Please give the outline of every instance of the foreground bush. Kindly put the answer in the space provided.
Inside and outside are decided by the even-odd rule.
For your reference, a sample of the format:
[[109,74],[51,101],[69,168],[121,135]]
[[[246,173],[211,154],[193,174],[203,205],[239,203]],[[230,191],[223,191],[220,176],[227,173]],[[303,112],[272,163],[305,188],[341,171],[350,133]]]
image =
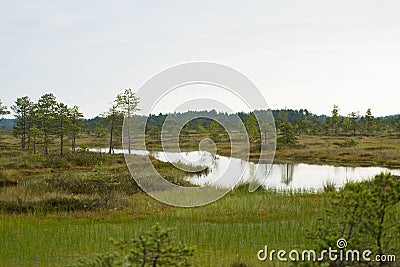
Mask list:
[[125,241],[118,241],[112,240],[116,249],[115,251],[97,255],[95,259],[80,259],[77,264],[69,265],[74,267],[81,266],[95,267],[106,266],[155,266],[189,266],[188,259],[193,256],[194,248],[189,247],[182,243],[176,242],[171,236],[172,229],[161,229],[158,224],[151,228],[152,230],[144,234]]
[[[337,249],[337,242],[341,237],[347,241],[346,249],[351,250],[357,250],[361,253],[366,250],[370,250],[374,253],[371,259],[376,255],[397,255],[400,251],[400,217],[399,213],[400,207],[400,178],[387,174],[381,173],[372,180],[359,183],[348,183],[341,190],[330,192],[331,200],[330,205],[326,211],[326,216],[320,220],[319,226],[316,232],[314,231],[311,237],[318,242],[318,250],[328,249],[329,247]],[[318,264],[325,266],[399,266],[394,262],[374,262],[352,261],[350,262],[330,261],[326,259]]]

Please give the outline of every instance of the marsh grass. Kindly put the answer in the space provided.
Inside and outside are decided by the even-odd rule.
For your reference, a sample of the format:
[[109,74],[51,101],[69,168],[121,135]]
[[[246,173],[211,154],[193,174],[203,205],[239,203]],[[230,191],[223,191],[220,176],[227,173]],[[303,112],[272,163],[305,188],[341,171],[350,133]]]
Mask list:
[[323,186],[323,191],[326,192],[335,192],[337,190],[337,186],[335,182],[329,180],[325,182]]
[[228,266],[236,261],[257,266],[258,262],[256,256],[257,251],[267,244],[272,247],[286,249],[305,247],[309,244],[305,239],[306,229],[311,229],[316,225],[315,216],[321,215],[324,209],[324,198],[321,194],[309,195],[289,195],[264,192],[250,193],[233,192],[217,202],[203,207],[189,209],[166,206],[141,193],[133,195],[129,198],[129,207],[122,210],[81,211],[17,216],[7,215],[1,218],[1,242],[8,245],[0,253],[0,265],[8,266],[15,265],[27,265],[56,266],[74,262],[78,258],[112,250],[109,238],[125,239],[147,230],[156,222],[165,227],[176,227],[175,234],[179,240],[184,240],[188,245],[197,247],[195,255],[191,262],[194,266]]
[[[22,182],[16,187],[5,187],[0,189],[0,244],[7,244],[0,251],[0,266],[64,266],[82,257],[90,257],[98,253],[113,251],[108,238],[126,239],[146,231],[157,222],[163,227],[176,227],[175,236],[191,246],[197,246],[196,252],[191,262],[193,266],[229,266],[236,262],[253,266],[259,265],[256,254],[265,244],[279,248],[289,248],[307,246],[304,237],[308,228],[315,226],[314,218],[324,210],[324,196],[320,194],[280,193],[273,190],[261,188],[253,193],[249,193],[246,185],[242,185],[215,203],[196,208],[182,208],[172,207],[158,202],[144,193],[135,185],[125,165],[118,162],[124,158],[120,155],[108,155],[107,159],[102,158],[102,163],[94,166],[78,166],[76,161],[67,166],[57,167],[45,167],[44,159],[39,157],[31,159],[29,155],[16,153],[12,159],[0,157],[3,174],[7,179],[16,176]],[[186,177],[187,173],[173,169],[169,163],[155,162],[156,169],[177,181]],[[144,171],[139,155],[137,161],[139,171]],[[81,157],[91,157],[95,155],[82,153]],[[22,165],[18,160],[26,160]]]
[[[179,208],[166,205],[158,202],[141,191],[134,183],[125,165],[123,155],[109,155],[81,152],[59,159],[57,155],[51,155],[52,159],[39,155],[32,156],[29,152],[20,152],[15,144],[5,145],[2,141],[0,157],[0,178],[5,179],[18,179],[21,183],[15,187],[0,187],[0,244],[4,244],[0,252],[0,266],[64,266],[81,258],[113,250],[108,238],[127,239],[148,230],[157,222],[163,227],[174,227],[177,239],[197,248],[191,263],[195,266],[242,266],[288,266],[278,262],[260,264],[256,256],[258,251],[266,245],[277,250],[306,249],[314,247],[313,240],[306,238],[319,222],[316,218],[323,217],[327,204],[327,194],[322,192],[282,191],[260,188],[255,193],[248,193],[248,184],[241,184],[217,202],[197,208]],[[362,158],[366,161],[398,164],[400,144],[398,139],[379,140],[375,137],[357,138],[358,146],[350,148],[343,148],[333,145],[333,141],[341,138],[303,137],[299,139],[306,146],[299,148],[278,150],[278,157],[335,159],[354,162]],[[176,182],[182,182],[187,173],[172,169],[170,164],[156,162],[155,167]],[[139,156],[137,160],[138,171],[143,171]],[[387,148],[379,149],[382,145]]]

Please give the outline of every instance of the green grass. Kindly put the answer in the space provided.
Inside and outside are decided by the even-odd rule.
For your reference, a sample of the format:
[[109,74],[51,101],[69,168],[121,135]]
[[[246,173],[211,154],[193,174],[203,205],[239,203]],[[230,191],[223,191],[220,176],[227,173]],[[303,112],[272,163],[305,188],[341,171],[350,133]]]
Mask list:
[[[0,158],[0,178],[5,179],[15,179],[20,181],[20,186],[0,188],[0,244],[4,244],[0,252],[0,266],[64,266],[75,261],[81,257],[88,257],[114,249],[108,238],[126,239],[150,229],[157,221],[161,226],[177,228],[174,233],[179,240],[197,248],[194,256],[191,260],[192,266],[229,266],[235,262],[243,262],[256,267],[259,263],[255,255],[266,244],[279,248],[294,248],[307,246],[309,241],[304,241],[308,230],[315,226],[315,216],[321,215],[324,209],[324,195],[294,193],[283,194],[272,191],[260,190],[254,193],[248,193],[246,185],[241,186],[217,202],[198,208],[180,208],[168,206],[157,201],[143,193],[132,183],[122,155],[100,155],[93,153],[66,154],[62,159],[55,155],[46,157],[39,155],[34,156],[2,143]],[[170,164],[152,160],[157,170],[176,182],[181,183],[188,174],[182,171],[172,169]],[[145,171],[145,165],[141,165],[141,157],[137,156],[138,171]],[[90,206],[106,198],[109,204]],[[108,191],[104,191],[104,185],[111,185]]]
[[255,254],[266,244],[271,247],[287,249],[304,248],[311,244],[305,238],[308,229],[312,229],[316,224],[315,217],[321,215],[325,206],[323,195],[299,194],[290,195],[264,191],[255,193],[233,192],[218,202],[199,208],[177,208],[164,205],[143,194],[138,194],[132,197],[131,207],[121,210],[107,210],[79,212],[41,214],[7,215],[0,218],[0,242],[7,245],[0,252],[0,266],[62,266],[72,262],[82,256],[92,256],[97,253],[113,250],[108,238],[126,239],[138,233],[144,232],[157,222],[162,226],[177,228],[174,232],[178,239],[198,248],[192,261],[194,266],[228,266],[234,262],[244,262],[255,266],[259,264]]
[[[308,249],[316,247],[312,240],[306,238],[311,230],[316,228],[318,223],[317,218],[322,217],[327,206],[327,193],[278,192],[260,189],[253,193],[247,192],[247,185],[242,185],[217,202],[197,208],[177,208],[160,203],[143,193],[132,182],[122,155],[101,155],[94,153],[86,153],[66,154],[63,158],[53,155],[46,157],[39,154],[35,156],[17,149],[17,140],[10,137],[0,143],[0,180],[17,180],[26,184],[24,186],[0,188],[0,242],[3,246],[0,252],[0,266],[64,266],[75,261],[80,257],[93,256],[97,253],[109,251],[114,248],[108,238],[126,239],[150,229],[157,222],[163,227],[176,227],[174,233],[179,240],[197,248],[195,255],[191,260],[192,266],[229,266],[235,262],[241,262],[254,266],[288,266],[283,263],[259,263],[255,254],[265,245],[275,249]],[[358,144],[352,147],[339,147],[333,142],[345,142],[347,137],[319,137],[301,136],[300,141],[303,145],[296,148],[280,148],[277,152],[278,159],[290,158],[299,160],[318,159],[355,163],[361,161],[368,164],[398,164],[400,157],[400,143],[398,139],[370,137],[355,137]],[[177,183],[183,183],[187,173],[171,168],[171,164],[153,160],[154,166],[168,178]],[[138,171],[146,171],[138,155],[136,162]],[[333,185],[327,184],[327,191],[333,190]],[[85,137],[84,141],[90,144],[91,137]],[[222,151],[229,147],[221,145]]]

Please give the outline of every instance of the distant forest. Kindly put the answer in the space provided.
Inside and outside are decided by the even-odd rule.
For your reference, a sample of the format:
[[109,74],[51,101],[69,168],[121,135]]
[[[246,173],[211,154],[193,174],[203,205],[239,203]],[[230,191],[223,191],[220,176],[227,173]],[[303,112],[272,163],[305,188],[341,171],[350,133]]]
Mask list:
[[171,129],[176,131],[178,125],[183,126],[181,135],[197,135],[213,137],[225,141],[223,125],[232,129],[239,129],[238,125],[244,125],[251,142],[260,142],[272,126],[271,122],[262,122],[259,126],[256,117],[270,117],[271,111],[275,121],[275,125],[278,136],[278,143],[285,145],[295,145],[297,135],[326,135],[345,136],[368,135],[388,135],[400,137],[400,115],[396,115],[381,117],[375,117],[369,108],[365,113],[355,112],[341,116],[339,107],[334,105],[330,115],[316,115],[306,109],[300,109],[258,110],[248,113],[239,112],[235,114],[213,111],[189,111],[181,113],[151,115],[148,117],[137,115],[140,101],[130,89],[126,89],[123,93],[118,94],[109,109],[95,118],[85,119],[78,106],[71,107],[61,102],[52,94],[45,94],[36,103],[32,102],[28,96],[17,98],[14,105],[9,108],[2,105],[0,100],[0,115],[14,114],[15,119],[0,119],[0,127],[3,133],[12,134],[19,138],[23,150],[33,150],[36,154],[36,144],[44,149],[47,156],[50,143],[59,143],[59,151],[62,156],[64,146],[69,142],[72,152],[77,148],[76,141],[84,133],[92,136],[101,142],[108,142],[110,154],[114,147],[121,145],[121,132],[124,117],[133,117],[141,123],[146,123],[146,135],[150,138],[158,139],[163,125],[167,117],[170,117],[168,123],[173,125]]
[[[275,120],[276,124],[282,123],[286,120],[293,125],[297,125],[299,134],[316,134],[329,132],[329,124],[332,124],[332,116],[314,114],[306,109],[301,109],[297,110],[291,109],[273,109],[272,113]],[[354,119],[356,123],[356,133],[360,134],[367,133],[372,133],[377,129],[379,133],[383,130],[399,130],[400,115],[392,115],[373,118],[373,124],[372,129],[368,129],[365,122],[369,119],[368,115],[361,115],[358,113],[352,115],[344,116],[339,115],[337,125],[340,129],[341,134],[350,134]],[[202,117],[202,116],[218,118],[218,121],[230,125],[235,125],[238,123],[236,115],[244,121],[248,120],[249,114],[241,112],[230,114],[223,112],[212,111],[189,111],[181,113],[150,115],[146,123],[151,126],[161,126],[168,115],[180,122],[195,116]],[[94,128],[103,123],[104,118],[101,115],[94,118],[82,118],[84,130],[89,131]],[[11,130],[19,119],[0,119],[0,128]],[[200,125],[206,128],[210,125],[211,121],[207,119],[196,119],[189,125],[193,130]],[[139,116],[145,121],[147,117],[143,116]],[[256,110],[255,113],[265,111]],[[280,115],[278,114],[286,114],[287,115]]]

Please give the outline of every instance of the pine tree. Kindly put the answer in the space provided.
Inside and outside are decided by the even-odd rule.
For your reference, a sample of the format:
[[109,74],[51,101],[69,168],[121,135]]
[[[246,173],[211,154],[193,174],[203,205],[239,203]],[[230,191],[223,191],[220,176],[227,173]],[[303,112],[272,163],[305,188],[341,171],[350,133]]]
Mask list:
[[57,104],[56,98],[53,94],[49,93],[44,95],[39,99],[37,104],[34,106],[36,117],[35,117],[38,128],[42,131],[43,135],[44,151],[45,155],[49,155],[49,145],[51,142],[52,136],[56,132],[57,126],[56,118]]
[[68,106],[63,103],[58,103],[56,109],[56,117],[58,124],[58,126],[57,133],[60,139],[60,155],[62,158],[63,154],[64,142],[64,138],[66,134],[69,130],[71,126],[70,115]]
[[367,135],[371,134],[373,132],[374,124],[374,116],[373,116],[370,108],[368,108],[367,112],[366,110],[365,121],[365,127]]
[[13,111],[17,120],[13,130],[15,134],[20,136],[21,147],[24,151],[27,147],[26,144],[28,143],[29,144],[28,138],[28,134],[32,123],[31,119],[33,103],[29,98],[28,96],[23,96],[25,97],[17,98],[15,102],[15,103],[11,108]]
[[109,149],[108,153],[110,154],[113,153],[114,149],[114,142],[115,130],[121,126],[123,115],[119,109],[119,106],[116,100],[114,102],[107,112],[106,112],[101,115],[105,122],[106,121],[109,125]]
[[82,117],[83,119],[83,114],[79,111],[79,107],[77,106],[73,106],[75,107],[70,108],[69,112],[70,120],[70,127],[69,131],[71,138],[71,148],[73,152],[76,150],[76,139],[80,131],[83,127],[83,122]]
[[343,130],[346,135],[347,135],[351,128],[351,120],[350,116],[346,116],[343,121]]
[[293,126],[288,122],[281,124],[280,129],[280,131],[278,139],[278,143],[289,146],[292,146],[298,143],[298,140],[295,134],[295,130]]
[[0,101],[0,116],[10,114],[10,112],[8,111],[6,106],[3,106],[1,99]]
[[35,125],[34,125],[30,127],[29,132],[29,139],[32,143],[32,146],[33,154],[36,154],[37,149],[36,148],[39,139],[43,138],[43,134],[41,130]]
[[338,106],[336,105],[333,106],[331,121],[332,126],[334,135],[337,135],[338,133],[338,125],[340,121],[339,110]]
[[359,112],[351,112],[349,115],[350,118],[352,122],[353,128],[353,135],[357,134],[356,133],[356,130],[357,122],[359,118],[360,117]]
[[215,118],[210,124],[209,129],[208,129],[211,139],[215,142],[219,141],[220,139],[220,134],[222,130],[221,128],[222,128],[218,120],[218,118]]
[[251,112],[248,117],[244,124],[245,124],[246,129],[248,134],[249,140],[251,143],[255,143],[260,140],[260,129],[259,127],[257,118],[254,112]]
[[130,88],[125,90],[123,93],[117,95],[116,101],[120,110],[125,117],[127,121],[125,125],[126,134],[128,139],[128,152],[130,155],[131,151],[131,131],[130,127],[131,117],[133,113],[139,110],[137,107],[139,100],[135,95]]

